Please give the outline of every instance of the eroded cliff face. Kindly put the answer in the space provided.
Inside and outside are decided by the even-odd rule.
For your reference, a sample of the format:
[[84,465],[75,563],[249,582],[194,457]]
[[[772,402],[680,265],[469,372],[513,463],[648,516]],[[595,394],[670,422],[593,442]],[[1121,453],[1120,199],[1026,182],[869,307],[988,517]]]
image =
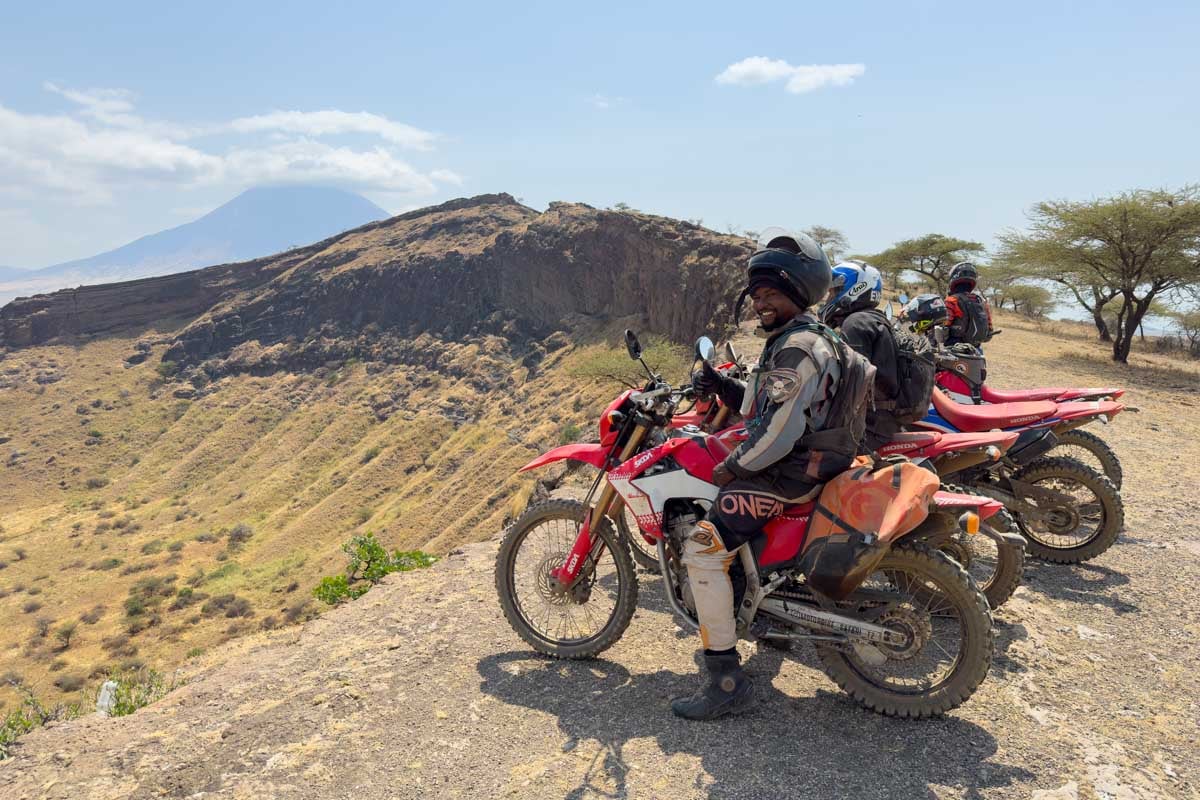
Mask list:
[[741,268],[752,247],[747,240],[715,233],[691,224],[645,214],[598,210],[582,204],[555,203],[543,214],[527,208],[505,193],[457,200],[349,231],[319,243],[272,257],[159,278],[71,290],[16,301],[0,310],[0,346],[19,347],[68,336],[92,337],[173,317],[192,320],[178,332],[163,358],[209,375],[315,366],[333,358],[360,357],[397,362],[409,361],[411,340],[423,332],[452,339],[496,333],[516,343],[540,338],[577,320],[640,316],[644,329],[682,342],[730,323],[730,305],[741,284]]

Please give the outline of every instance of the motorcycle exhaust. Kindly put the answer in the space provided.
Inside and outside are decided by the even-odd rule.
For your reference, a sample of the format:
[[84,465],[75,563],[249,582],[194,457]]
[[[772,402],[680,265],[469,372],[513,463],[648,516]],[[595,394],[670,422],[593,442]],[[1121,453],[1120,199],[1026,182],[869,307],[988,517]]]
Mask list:
[[869,642],[901,646],[907,643],[906,637],[901,633],[887,628],[811,607],[805,604],[767,597],[760,603],[759,610],[766,613],[805,627],[844,635]]
[[666,556],[665,538],[659,538],[657,545],[657,553],[661,575],[663,576],[663,585],[670,605],[680,623],[688,630],[696,633],[699,629],[699,623],[682,605],[676,595],[673,585],[672,572]]

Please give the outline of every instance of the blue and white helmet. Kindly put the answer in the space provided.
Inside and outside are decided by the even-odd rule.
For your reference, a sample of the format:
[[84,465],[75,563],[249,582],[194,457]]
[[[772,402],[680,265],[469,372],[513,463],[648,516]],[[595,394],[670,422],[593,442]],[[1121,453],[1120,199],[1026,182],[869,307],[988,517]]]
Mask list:
[[838,264],[833,269],[833,278],[827,302],[821,308],[821,319],[828,324],[832,324],[852,312],[877,307],[882,300],[882,275],[876,268],[858,260],[849,260]]

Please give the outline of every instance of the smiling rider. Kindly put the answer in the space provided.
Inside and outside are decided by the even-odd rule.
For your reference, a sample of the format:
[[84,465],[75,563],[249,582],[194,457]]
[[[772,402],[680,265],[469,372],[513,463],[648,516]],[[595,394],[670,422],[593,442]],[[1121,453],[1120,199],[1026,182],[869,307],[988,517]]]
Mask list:
[[733,590],[729,570],[739,546],[752,538],[787,505],[814,499],[826,482],[850,466],[863,433],[865,404],[873,368],[806,310],[825,297],[831,281],[831,267],[823,250],[808,235],[772,228],[765,231],[748,265],[747,284],[737,305],[737,313],[749,295],[766,341],[759,363],[746,384],[719,374],[706,362],[694,381],[697,391],[718,395],[727,406],[741,410],[749,437],[714,470],[713,480],[721,489],[707,518],[696,525],[685,544],[683,556],[699,622],[708,680],[695,695],[673,701],[673,713],[689,719],[709,719],[746,709],[753,701],[753,685],[739,664]]

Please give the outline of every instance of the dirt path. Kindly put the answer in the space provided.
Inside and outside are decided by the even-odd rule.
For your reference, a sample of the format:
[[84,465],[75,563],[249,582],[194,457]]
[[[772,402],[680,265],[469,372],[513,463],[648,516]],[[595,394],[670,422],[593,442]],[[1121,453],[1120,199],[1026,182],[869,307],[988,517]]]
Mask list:
[[[1146,409],[1103,431],[1125,460],[1127,530],[1116,546],[1094,562],[1074,567],[1031,564],[1025,585],[997,615],[998,653],[990,677],[968,704],[941,720],[904,723],[853,706],[818,670],[809,649],[786,661],[771,650],[753,655],[749,663],[760,687],[761,706],[752,714],[713,724],[687,724],[670,716],[667,699],[694,687],[696,642],[673,626],[657,578],[643,575],[640,609],[625,637],[599,661],[563,663],[536,657],[510,632],[496,605],[491,577],[496,541],[471,545],[429,570],[396,575],[362,599],[296,629],[232,643],[211,666],[159,703],[122,720],[83,719],[32,733],[0,767],[0,798],[280,797],[284,798],[599,797],[1111,798],[1200,798],[1200,682],[1196,674],[1200,621],[1194,598],[1200,575],[1200,536],[1194,523],[1196,440],[1195,386],[1181,377],[1129,374],[1147,386],[1130,399]],[[996,356],[995,372],[1021,370],[1030,382],[1095,382],[1106,374],[1085,355],[1068,363],[1060,353],[1020,352],[1025,334],[1012,330],[1012,346]]]

